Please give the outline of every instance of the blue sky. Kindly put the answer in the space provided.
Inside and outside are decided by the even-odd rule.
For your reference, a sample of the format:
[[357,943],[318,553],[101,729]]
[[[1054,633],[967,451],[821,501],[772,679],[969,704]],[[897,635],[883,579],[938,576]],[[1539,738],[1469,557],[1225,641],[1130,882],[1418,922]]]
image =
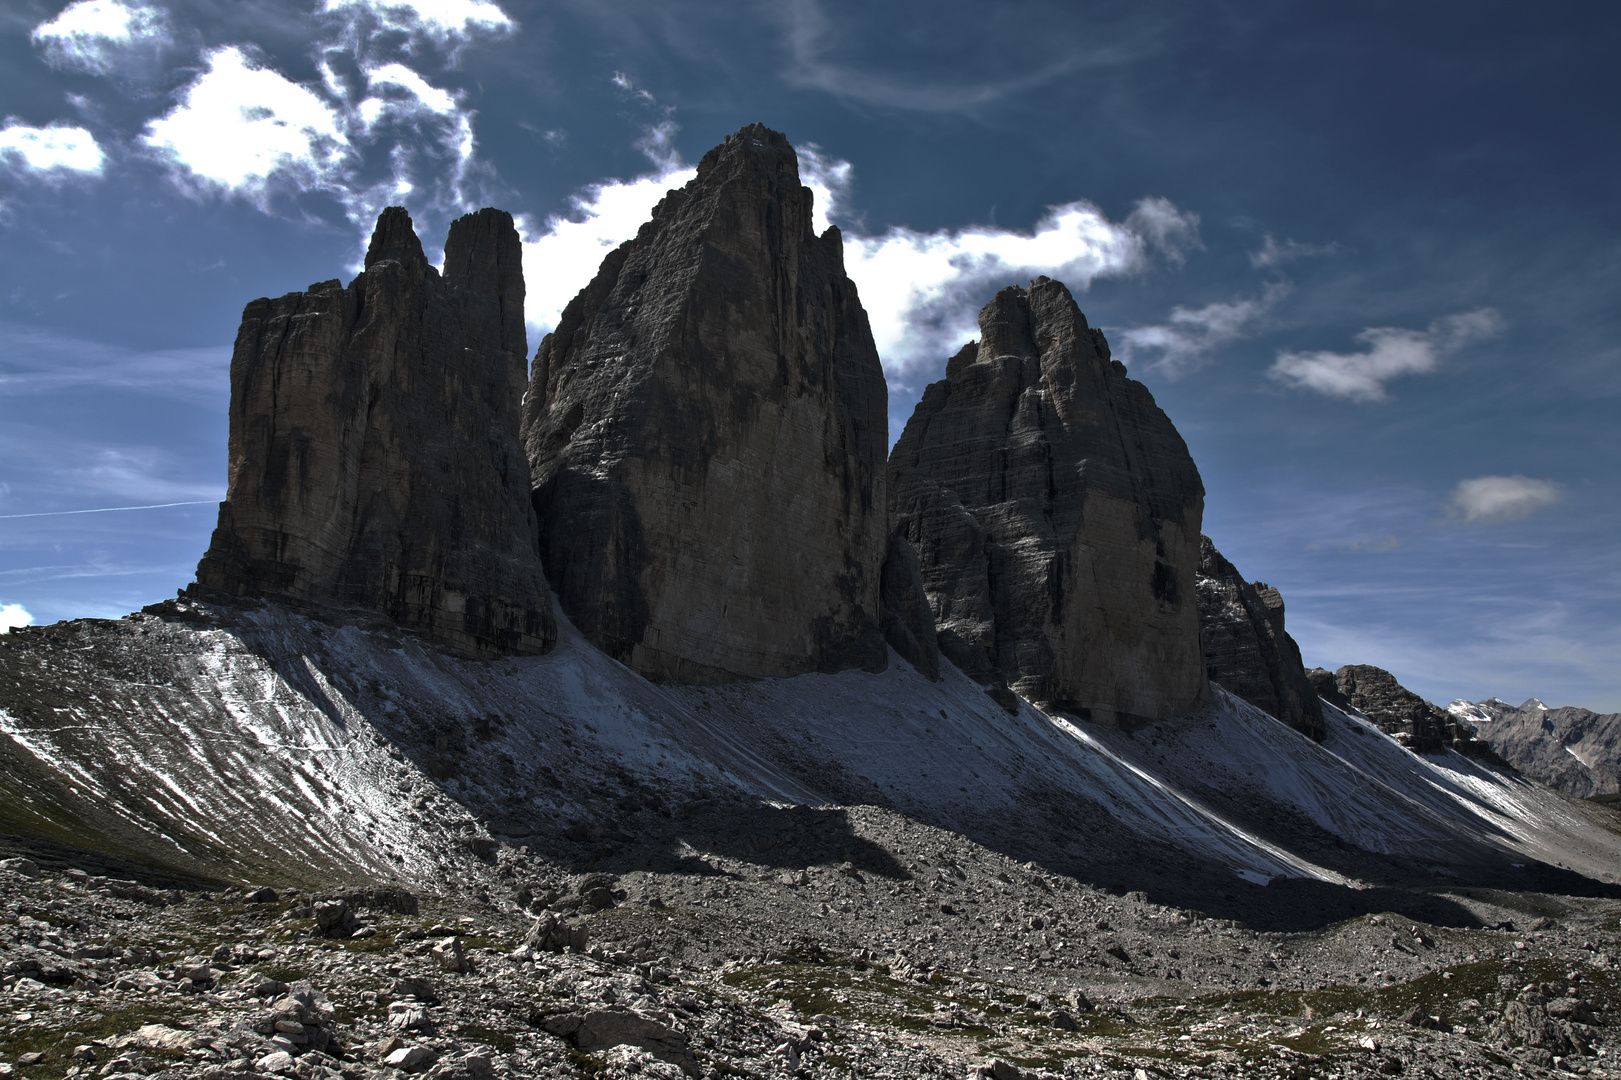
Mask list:
[[454,215],[489,204],[517,214],[526,242],[531,350],[555,313],[706,149],[756,119],[789,134],[827,217],[839,226],[889,374],[893,435],[996,288],[1044,273],[1064,281],[1187,438],[1208,488],[1205,530],[1246,575],[1279,585],[1308,664],[1377,663],[1431,699],[1500,697],[1621,710],[1621,64],[1621,10],[1612,3],[1011,3],[926,3],[423,0],[20,1],[0,13],[0,624],[123,614],[189,582],[223,492],[229,347],[244,303],[354,272],[377,209],[403,202],[435,254]]

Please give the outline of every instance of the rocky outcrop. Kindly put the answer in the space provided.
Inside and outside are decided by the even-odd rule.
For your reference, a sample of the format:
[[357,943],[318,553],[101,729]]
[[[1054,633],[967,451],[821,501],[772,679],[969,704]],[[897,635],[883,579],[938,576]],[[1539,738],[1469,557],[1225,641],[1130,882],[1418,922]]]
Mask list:
[[886,388],[866,316],[843,266],[839,231],[813,233],[811,191],[800,184],[795,150],[781,134],[751,124],[705,155],[692,182],[665,197],[636,237],[608,255],[594,280],[570,304],[535,356],[523,427],[541,526],[541,550],[563,610],[598,647],[653,679],[696,684],[886,665],[888,654],[879,628],[881,576],[889,539],[885,518]]
[[346,287],[336,280],[246,306],[232,358],[228,490],[209,549],[198,566],[197,583],[225,593],[348,605],[379,611],[464,655],[527,654],[548,650],[557,633],[541,563],[518,422],[526,350],[520,242],[509,214],[488,208],[455,221],[446,244],[444,275],[428,264],[407,212],[394,206],[380,216],[361,273]]
[[1475,704],[1456,700],[1447,706],[1448,713],[1475,731],[1502,759],[1526,775],[1574,796],[1589,797],[1621,793],[1621,713],[1599,714],[1586,709],[1571,707],[1550,708],[1533,697],[1517,707],[1494,697]]
[[945,379],[928,387],[889,459],[892,526],[916,548],[944,656],[993,689],[1004,683],[1026,699],[1100,722],[1131,725],[1192,710],[1208,697],[1195,586],[1203,501],[1202,483],[1184,443],[1144,386],[1130,379],[1062,284],[1040,277],[1028,288],[1004,288],[979,314],[982,337],[949,360]]
[[1196,580],[1202,644],[1209,679],[1318,742],[1326,736],[1319,697],[1306,674],[1298,647],[1284,628],[1284,603],[1278,590],[1262,582],[1248,583],[1207,537],[1201,537],[1201,560]]
[[1360,711],[1405,747],[1416,752],[1438,752],[1449,747],[1471,756],[1494,759],[1490,748],[1477,740],[1469,726],[1401,685],[1388,671],[1371,665],[1346,665],[1331,673],[1321,668],[1310,669],[1306,674],[1322,698],[1339,707]]

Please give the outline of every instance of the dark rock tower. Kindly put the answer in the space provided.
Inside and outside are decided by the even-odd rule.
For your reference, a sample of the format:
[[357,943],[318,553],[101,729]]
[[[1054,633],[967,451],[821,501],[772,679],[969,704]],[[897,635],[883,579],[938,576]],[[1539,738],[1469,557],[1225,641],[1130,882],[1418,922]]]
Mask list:
[[700,684],[888,664],[880,630],[881,576],[888,543],[885,515],[886,388],[866,316],[844,267],[839,232],[813,233],[811,191],[800,184],[796,152],[782,134],[750,124],[703,157],[695,180],[666,196],[635,238],[608,254],[595,278],[570,304],[536,353],[522,422],[541,530],[541,550],[563,610],[597,646],[653,679]]
[[255,299],[245,310],[232,357],[228,491],[210,547],[198,566],[198,583],[229,594],[286,598],[371,608],[467,656],[544,652],[557,637],[529,495],[529,471],[518,436],[526,348],[521,244],[509,214],[489,208],[463,217],[450,227],[443,275],[428,264],[406,210],[392,206],[379,217],[362,272],[346,287],[334,279],[276,299]]

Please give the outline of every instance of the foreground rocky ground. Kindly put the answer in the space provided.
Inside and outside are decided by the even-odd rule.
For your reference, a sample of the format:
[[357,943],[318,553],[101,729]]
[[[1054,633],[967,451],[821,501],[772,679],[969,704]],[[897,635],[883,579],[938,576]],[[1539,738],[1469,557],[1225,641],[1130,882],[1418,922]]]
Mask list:
[[[1368,894],[1367,914],[1285,933],[1093,888],[873,807],[779,807],[776,832],[740,836],[736,810],[721,806],[679,823],[674,868],[572,872],[554,858],[503,845],[487,852],[498,886],[431,898],[386,885],[321,893],[193,886],[121,877],[104,862],[83,870],[62,852],[0,863],[0,1076],[337,1077],[851,1077],[1167,1077],[1618,1075],[1610,1025],[1621,1012],[1621,900],[1458,887]],[[767,868],[726,851],[778,844],[816,853],[802,869]],[[1386,895],[1400,911],[1372,912]],[[597,851],[613,837],[581,838]]]

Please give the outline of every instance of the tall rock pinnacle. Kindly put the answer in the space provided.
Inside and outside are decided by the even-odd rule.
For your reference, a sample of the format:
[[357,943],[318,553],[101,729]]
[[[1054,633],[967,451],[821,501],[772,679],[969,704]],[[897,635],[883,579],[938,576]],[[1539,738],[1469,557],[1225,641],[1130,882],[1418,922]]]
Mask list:
[[967,346],[948,362],[946,379],[928,387],[890,457],[890,503],[894,527],[916,548],[937,624],[941,653],[1003,695],[1002,681],[1031,701],[1102,722],[1129,725],[1194,709],[1208,697],[1195,588],[1203,501],[1202,483],[1183,440],[1143,386],[1128,378],[1062,284],[1040,277],[1027,289],[1005,288],[980,312],[981,341]]
[[596,645],[652,678],[692,684],[886,665],[888,657],[880,633],[881,573],[888,547],[885,513],[886,388],[867,319],[844,268],[838,230],[813,234],[811,192],[799,182],[796,153],[783,134],[750,124],[704,156],[694,181],[665,197],[636,237],[612,252],[537,350],[524,412],[524,439],[533,475],[543,557],[564,611]]
[[363,271],[347,288],[334,279],[276,299],[256,299],[245,308],[232,359],[228,494],[197,576],[199,584],[229,593],[351,605],[379,611],[466,656],[545,652],[556,639],[556,627],[539,558],[527,463],[518,436],[525,353],[521,245],[509,214],[489,208],[456,220],[449,231],[444,277],[428,264],[407,212],[394,206],[380,215]]

